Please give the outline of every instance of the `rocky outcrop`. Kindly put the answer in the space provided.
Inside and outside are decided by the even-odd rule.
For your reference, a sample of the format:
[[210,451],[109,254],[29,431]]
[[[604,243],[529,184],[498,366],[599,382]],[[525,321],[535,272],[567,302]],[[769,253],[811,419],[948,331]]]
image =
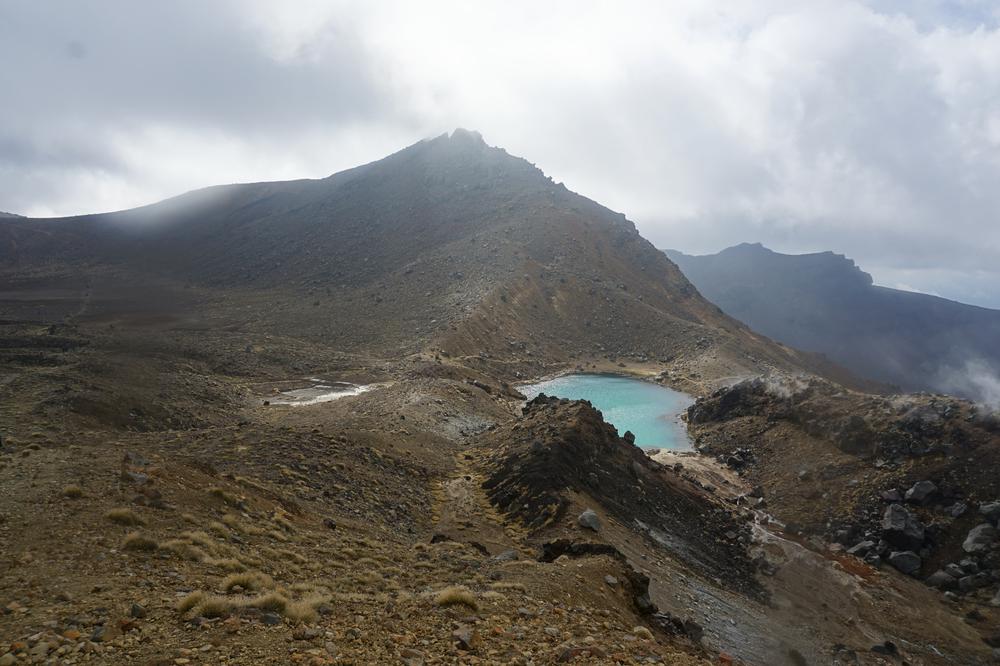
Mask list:
[[[541,395],[525,405],[521,419],[484,434],[486,449],[494,451],[485,462],[487,476],[483,485],[490,500],[498,509],[519,520],[538,534],[565,526],[571,496],[584,497],[607,518],[632,529],[660,548],[665,548],[694,569],[726,581],[735,588],[756,595],[759,591],[754,565],[746,551],[750,529],[699,486],[681,477],[678,473],[651,460],[643,451],[624,440],[587,401],[568,401]],[[573,530],[604,534],[599,520],[595,526],[596,513],[587,511],[569,523]]]

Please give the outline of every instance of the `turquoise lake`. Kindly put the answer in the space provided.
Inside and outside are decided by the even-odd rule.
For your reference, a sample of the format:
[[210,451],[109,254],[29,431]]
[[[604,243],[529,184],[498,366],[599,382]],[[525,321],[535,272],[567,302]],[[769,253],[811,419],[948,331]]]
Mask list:
[[517,388],[530,400],[541,393],[562,398],[587,400],[603,413],[604,419],[615,426],[620,434],[630,430],[636,437],[636,445],[645,448],[658,448],[682,450],[691,448],[686,426],[679,416],[695,401],[689,395],[647,382],[620,376],[592,374],[573,374]]

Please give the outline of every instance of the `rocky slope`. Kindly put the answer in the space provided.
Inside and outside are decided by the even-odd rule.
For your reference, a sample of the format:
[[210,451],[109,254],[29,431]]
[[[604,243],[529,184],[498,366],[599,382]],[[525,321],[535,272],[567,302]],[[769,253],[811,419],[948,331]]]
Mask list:
[[0,297],[0,318],[105,324],[128,319],[186,327],[190,318],[211,320],[198,325],[244,333],[246,344],[277,335],[317,341],[346,351],[397,356],[434,347],[454,356],[476,356],[495,373],[539,372],[546,363],[570,364],[590,360],[678,360],[680,372],[697,380],[757,372],[763,367],[808,368],[833,375],[840,372],[829,364],[762,339],[703,300],[672,263],[640,236],[629,220],[555,183],[529,162],[487,145],[476,132],[460,131],[418,143],[384,159],[319,180],[213,187],[135,210],[65,219],[0,221],[0,275],[8,287]]
[[995,340],[1000,339],[1000,311],[968,305],[933,296],[873,285],[872,278],[847,258],[830,252],[799,255],[778,254],[758,244],[741,244],[712,255],[692,256],[668,249],[667,254],[706,298],[756,331],[794,347],[823,354],[861,376],[896,385],[907,391],[928,390],[995,402],[989,378],[1000,375],[1000,357]]
[[[913,395],[879,397],[851,392],[820,380],[787,377],[751,380],[717,392],[693,405],[687,413],[698,449],[737,471],[755,490],[741,500],[776,517],[793,533],[820,538],[869,564],[890,566],[943,590],[954,600],[959,593],[972,608],[1000,604],[1000,535],[996,530],[1000,481],[994,470],[1000,461],[1000,418],[975,404],[947,396]],[[976,610],[988,638],[997,626],[998,615],[991,611],[989,622]]]
[[[0,662],[121,664],[546,663],[792,664],[833,662],[988,663],[992,650],[935,589],[757,522],[746,481],[709,458],[651,462],[587,404],[539,399],[524,410],[513,380],[573,369],[626,372],[702,392],[774,368],[810,366],[834,376],[837,370],[759,337],[710,306],[623,218],[552,183],[532,166],[459,131],[326,180],[216,188],[136,211],[68,220],[0,221],[0,578]],[[337,382],[365,385],[366,392],[312,405],[280,404],[282,392]]]

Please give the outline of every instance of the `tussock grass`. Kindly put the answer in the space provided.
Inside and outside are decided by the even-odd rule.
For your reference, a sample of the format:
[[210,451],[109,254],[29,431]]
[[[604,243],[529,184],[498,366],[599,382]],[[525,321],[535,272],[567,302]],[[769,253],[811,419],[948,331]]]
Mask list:
[[207,562],[209,565],[228,572],[243,572],[247,570],[247,565],[238,559],[234,558],[226,558],[222,559],[212,559]]
[[73,484],[63,487],[61,492],[62,496],[68,499],[78,499],[83,496],[83,492],[80,486]]
[[234,531],[240,533],[244,533],[244,528],[239,518],[235,514],[227,513],[220,518],[222,524]]
[[208,526],[208,530],[214,535],[222,539],[228,539],[230,535],[230,531],[228,527],[222,523],[217,521],[211,521]]
[[183,539],[171,539],[160,544],[159,549],[170,552],[182,559],[199,562],[206,562],[209,558],[208,554],[198,547]]
[[646,627],[641,625],[634,628],[633,627],[632,634],[641,639],[648,640],[652,640],[653,636],[652,632]]
[[136,512],[128,508],[117,508],[109,511],[105,514],[106,519],[117,524],[131,526],[145,525],[146,523]]
[[198,606],[205,597],[205,593],[199,589],[186,595],[178,602],[177,607],[178,612],[185,613]]
[[274,580],[266,574],[256,571],[249,571],[251,572],[236,573],[230,575],[223,579],[220,588],[226,592],[229,592],[237,586],[245,590],[252,591],[257,591],[271,589],[275,586]]
[[474,594],[467,588],[463,586],[450,586],[440,591],[435,595],[434,600],[435,605],[442,607],[459,606],[457,605],[465,606],[474,611],[478,611],[479,605]]
[[143,551],[155,551],[158,547],[158,543],[153,539],[138,532],[131,532],[123,539],[122,546],[122,550]]
[[207,491],[210,495],[224,502],[225,504],[234,506],[238,503],[238,499],[221,487],[212,487]]

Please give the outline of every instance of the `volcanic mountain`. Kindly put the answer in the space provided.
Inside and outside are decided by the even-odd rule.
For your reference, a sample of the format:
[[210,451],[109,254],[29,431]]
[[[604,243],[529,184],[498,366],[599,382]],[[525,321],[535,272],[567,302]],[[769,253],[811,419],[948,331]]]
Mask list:
[[289,336],[359,353],[396,357],[434,348],[452,355],[481,357],[485,362],[569,362],[575,359],[680,361],[679,375],[690,380],[755,373],[766,367],[805,368],[837,374],[831,366],[761,338],[704,300],[675,266],[641,236],[626,218],[555,183],[529,162],[486,144],[477,132],[460,130],[420,142],[384,159],[321,179],[211,187],[134,210],[62,219],[4,219],[0,224],[0,271],[9,288],[0,306],[0,315],[54,321],[139,323],[152,321],[177,327],[204,325],[190,320],[211,318],[211,328],[245,332],[248,339],[263,335]]
[[672,250],[665,251],[705,297],[758,332],[800,349],[821,353],[862,376],[911,390],[930,390],[976,399],[988,398],[989,378],[1000,375],[1000,311],[963,304],[934,296],[873,285],[873,278],[844,256],[828,252],[799,255],[780,254],[757,244],[740,244],[713,255],[693,256]]

